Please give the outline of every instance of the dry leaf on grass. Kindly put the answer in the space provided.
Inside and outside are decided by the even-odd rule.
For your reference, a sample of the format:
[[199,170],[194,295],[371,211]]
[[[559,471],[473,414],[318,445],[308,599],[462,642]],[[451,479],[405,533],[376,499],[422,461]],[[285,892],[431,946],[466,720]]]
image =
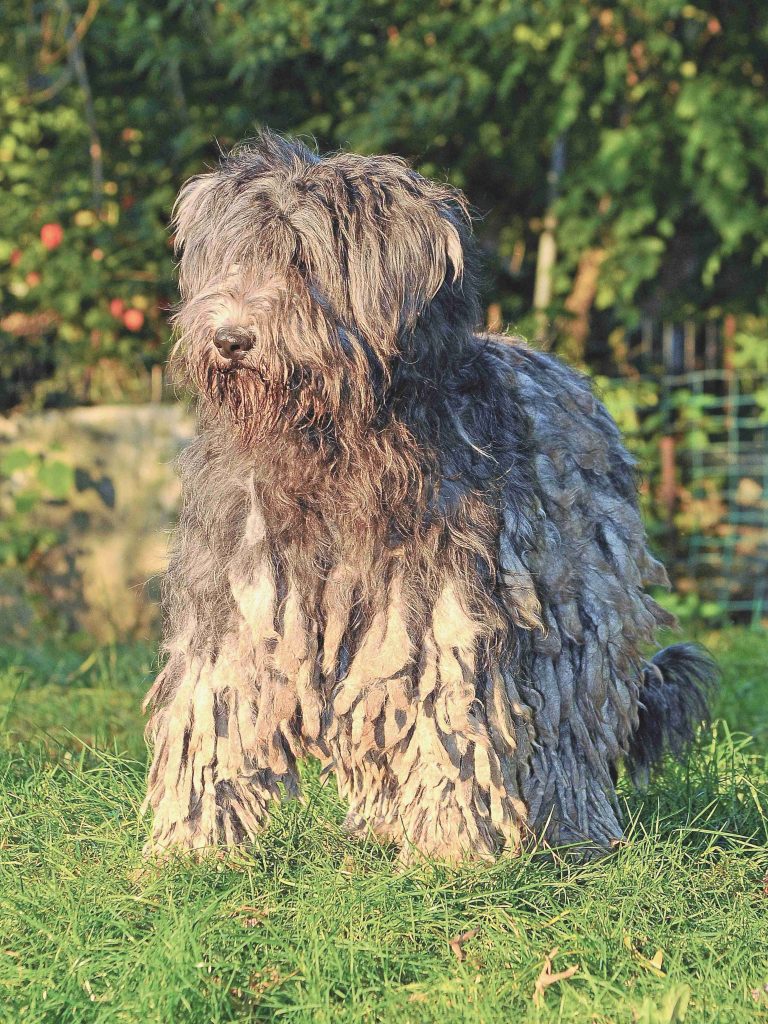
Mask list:
[[239,908],[231,913],[230,916],[241,920],[241,924],[245,927],[255,927],[263,921],[270,913],[270,909],[266,907],[261,908],[247,905]]
[[229,989],[229,994],[241,1009],[257,1007],[260,1003],[261,999],[267,992],[297,975],[297,970],[282,976],[276,967],[270,967],[251,974],[245,987],[236,986]]
[[463,948],[464,944],[478,935],[480,929],[473,929],[455,936],[449,943],[449,947],[459,962],[463,962],[466,958],[466,954]]
[[552,972],[552,961],[559,951],[559,947],[554,947],[545,959],[544,964],[535,985],[533,996],[534,1004],[538,1007],[542,1004],[546,990],[552,985],[558,982],[566,980],[576,974],[579,969],[578,963],[560,972]]
[[412,993],[408,997],[408,1002],[415,1003],[425,1003],[428,1001],[428,997],[426,993],[420,991]]
[[625,947],[629,950],[633,957],[638,963],[657,977],[663,978],[667,976],[665,971],[662,970],[662,966],[664,954],[662,949],[658,948],[652,958],[648,959],[635,948],[629,935],[625,935],[623,940]]

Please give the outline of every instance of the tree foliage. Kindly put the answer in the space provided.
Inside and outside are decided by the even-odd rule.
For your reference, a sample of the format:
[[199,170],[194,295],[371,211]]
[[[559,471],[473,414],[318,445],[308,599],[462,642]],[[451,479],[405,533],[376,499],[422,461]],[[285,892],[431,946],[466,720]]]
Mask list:
[[[316,137],[321,147],[400,152],[428,175],[445,176],[467,190],[478,212],[488,300],[500,302],[504,320],[529,326],[538,237],[547,218],[553,223],[558,251],[549,316],[567,334],[570,322],[602,310],[616,322],[632,324],[641,314],[676,317],[722,312],[768,316],[766,169],[768,165],[768,23],[759,0],[694,4],[663,0],[323,0],[24,0],[6,6],[0,26],[0,281],[2,289],[0,398],[4,404],[129,397],[164,354],[166,308],[174,296],[172,259],[166,225],[180,181],[260,125]],[[550,172],[556,143],[566,157],[556,181]]]

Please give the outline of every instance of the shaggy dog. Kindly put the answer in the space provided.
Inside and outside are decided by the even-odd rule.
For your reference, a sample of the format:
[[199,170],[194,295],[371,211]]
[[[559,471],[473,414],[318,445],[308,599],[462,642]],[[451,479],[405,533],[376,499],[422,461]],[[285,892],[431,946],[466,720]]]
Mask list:
[[582,376],[515,340],[475,335],[479,309],[466,200],[453,188],[424,179],[395,157],[318,156],[298,143],[265,133],[183,187],[174,218],[181,255],[175,360],[199,396],[199,435],[182,456],[183,509],[166,584],[167,662],[147,698],[154,755],[146,800],[154,814],[152,851],[248,842],[264,825],[271,799],[299,793],[298,759],[311,754],[335,772],[350,832],[395,842],[406,860],[416,853],[445,860],[488,857],[531,841],[608,849],[622,834],[615,792],[616,764],[623,759],[640,775],[667,749],[678,752],[705,711],[704,691],[714,669],[705,654],[687,644],[669,647],[645,664],[640,650],[670,618],[643,589],[668,582],[664,569],[649,553],[637,508],[633,467],[614,424]]

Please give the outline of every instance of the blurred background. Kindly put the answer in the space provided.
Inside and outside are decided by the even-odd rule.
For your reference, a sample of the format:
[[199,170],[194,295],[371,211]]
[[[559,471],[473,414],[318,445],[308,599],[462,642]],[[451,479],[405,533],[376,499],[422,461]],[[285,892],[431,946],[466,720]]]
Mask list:
[[762,2],[686,4],[659,0],[421,0],[17,0],[3,8],[0,38],[0,630],[17,638],[152,639],[157,633],[156,585],[179,495],[170,463],[194,427],[165,378],[169,310],[176,294],[168,218],[179,184],[260,126],[316,138],[319,148],[400,153],[424,173],[463,187],[473,203],[483,260],[486,327],[520,334],[590,372],[643,467],[641,494],[653,546],[670,566],[676,589],[664,602],[684,619],[712,624],[767,622],[768,520],[768,22]]

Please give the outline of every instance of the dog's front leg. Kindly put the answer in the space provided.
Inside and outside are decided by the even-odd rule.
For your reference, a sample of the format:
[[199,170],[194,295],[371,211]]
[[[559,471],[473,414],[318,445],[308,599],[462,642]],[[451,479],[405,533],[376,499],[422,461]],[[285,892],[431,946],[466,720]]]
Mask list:
[[404,863],[421,856],[444,861],[491,858],[502,849],[518,850],[526,827],[526,810],[520,795],[520,780],[527,770],[529,752],[528,712],[520,702],[512,675],[490,652],[480,616],[469,614],[470,602],[459,581],[448,579],[419,627],[405,625],[414,600],[397,578],[390,587],[383,606],[360,641],[347,673],[335,689],[332,705],[335,729],[332,750],[340,792],[350,803],[349,830],[361,836],[369,832],[399,845]]
[[[196,656],[185,659],[181,675],[173,657],[148,696],[153,708],[147,732],[154,750],[145,805],[153,811],[153,832],[145,853],[177,848],[199,850],[221,845],[232,845],[253,839],[266,822],[269,800],[280,797],[281,785],[292,795],[298,794],[294,741],[290,721],[295,707],[288,694],[277,692],[274,675],[262,678],[260,687],[252,674],[253,661],[240,646],[229,646],[233,636],[214,659]],[[282,697],[287,697],[284,708],[277,705]]]
[[152,710],[146,733],[153,750],[145,807],[153,811],[153,829],[146,853],[176,848],[198,850],[252,840],[265,823],[270,799],[299,794],[296,758],[302,751],[297,717],[311,718],[313,689],[301,683],[315,659],[314,638],[299,605],[289,594],[283,614],[281,635],[275,631],[276,579],[262,529],[251,525],[228,563],[226,576],[216,576],[217,595],[209,585],[207,603],[193,588],[195,581],[187,567],[200,563],[188,550],[196,538],[186,531],[169,571],[170,636],[167,645],[169,659],[144,702]]

